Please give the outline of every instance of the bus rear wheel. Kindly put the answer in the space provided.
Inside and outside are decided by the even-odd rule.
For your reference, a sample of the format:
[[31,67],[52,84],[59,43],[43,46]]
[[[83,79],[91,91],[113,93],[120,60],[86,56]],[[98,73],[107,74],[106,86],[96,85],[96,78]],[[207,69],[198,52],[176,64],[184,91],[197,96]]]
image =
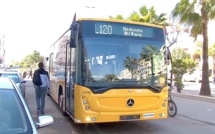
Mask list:
[[63,102],[64,98],[63,100],[64,96],[63,95],[59,95],[58,100],[58,104],[60,109],[63,116],[67,116],[67,113],[64,111],[63,106]]

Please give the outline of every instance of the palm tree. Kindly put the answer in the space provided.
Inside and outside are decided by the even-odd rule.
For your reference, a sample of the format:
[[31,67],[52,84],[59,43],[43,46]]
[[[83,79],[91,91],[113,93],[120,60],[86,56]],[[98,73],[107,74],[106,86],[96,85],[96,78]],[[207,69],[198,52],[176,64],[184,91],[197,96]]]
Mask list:
[[114,74],[108,74],[107,76],[106,74],[104,80],[111,81],[119,80],[117,76]]
[[128,19],[132,20],[133,21],[148,23],[153,24],[162,25],[166,25],[166,22],[164,22],[168,19],[165,16],[167,15],[164,13],[159,14],[161,15],[157,15],[155,10],[153,5],[152,7],[148,9],[146,6],[142,6],[139,10],[139,13],[141,14],[139,14],[136,12],[134,10],[133,14],[132,12]]
[[124,59],[124,64],[123,64],[125,68],[126,68],[130,71],[128,72],[131,72],[131,76],[133,80],[134,71],[136,68],[137,63],[137,59],[132,57],[126,57],[125,61]]
[[116,17],[110,16],[109,17],[110,19],[114,19],[123,20],[124,19],[122,15],[116,15]]
[[[141,22],[146,23],[155,24],[165,26],[169,25],[170,24],[166,23],[167,18],[166,17],[166,13],[162,13],[158,15],[157,15],[153,5],[152,7],[148,9],[146,6],[142,6],[139,10],[139,13],[135,11],[133,11],[127,19],[130,20],[137,22]],[[125,20],[123,19],[125,18],[121,15],[116,15],[116,17],[110,16],[108,17],[111,19]]]
[[[202,58],[203,56],[202,73],[202,82],[199,95],[211,96],[211,92],[209,82],[209,76],[208,72],[209,68],[208,63],[208,21],[215,18],[215,1],[213,0],[194,0],[191,2],[188,0],[180,0],[180,2],[178,3],[173,11],[173,17],[179,19],[180,23],[190,26],[191,30],[191,36],[197,39],[197,36],[202,34],[203,38],[203,53]],[[196,11],[200,10],[199,11],[199,12]]]
[[142,47],[142,51],[140,55],[141,57],[141,59],[145,59],[150,57],[154,54],[159,52],[159,50],[155,47],[151,45],[149,45],[145,46],[143,49]]

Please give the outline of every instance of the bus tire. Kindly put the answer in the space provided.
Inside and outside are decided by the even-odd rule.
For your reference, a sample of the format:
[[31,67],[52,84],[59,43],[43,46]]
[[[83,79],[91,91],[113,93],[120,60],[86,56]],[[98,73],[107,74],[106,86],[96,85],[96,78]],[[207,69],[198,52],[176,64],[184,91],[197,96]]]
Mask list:
[[63,116],[67,116],[67,113],[64,111],[63,106],[63,99],[64,101],[63,97],[64,99],[63,95],[59,95],[58,100],[58,104],[60,109]]

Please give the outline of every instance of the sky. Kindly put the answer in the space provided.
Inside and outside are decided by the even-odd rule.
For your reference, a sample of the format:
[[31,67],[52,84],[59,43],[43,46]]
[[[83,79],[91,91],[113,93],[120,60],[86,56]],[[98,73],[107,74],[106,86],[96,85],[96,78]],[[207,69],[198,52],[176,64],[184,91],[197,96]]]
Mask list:
[[94,17],[107,18],[110,16],[122,15],[126,18],[134,11],[138,12],[140,7],[144,5],[148,7],[154,6],[157,13],[170,13],[171,11],[179,0],[164,0],[166,1],[158,0],[128,0],[124,1],[120,0],[76,0],[78,1],[72,0],[0,0],[0,34],[5,34],[6,64],[10,64],[12,60],[17,61],[21,61],[26,55],[30,54],[35,50],[39,51],[43,56],[48,48],[48,47],[52,45],[69,27],[72,21],[73,16],[76,12],[77,18],[82,17]]

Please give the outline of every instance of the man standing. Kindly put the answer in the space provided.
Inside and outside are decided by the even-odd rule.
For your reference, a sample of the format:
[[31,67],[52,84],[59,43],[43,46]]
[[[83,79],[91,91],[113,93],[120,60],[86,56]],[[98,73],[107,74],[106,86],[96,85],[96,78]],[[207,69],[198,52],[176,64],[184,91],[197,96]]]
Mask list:
[[32,67],[29,73],[28,79],[31,78],[32,80]]
[[47,91],[48,88],[50,88],[50,83],[49,76],[48,72],[44,69],[44,65],[43,62],[39,62],[38,67],[40,68],[36,70],[35,69],[33,76],[33,84],[35,88],[36,100],[37,108],[37,112],[38,116],[39,114],[44,115],[45,102],[45,98]]
[[23,73],[23,77],[22,75],[23,79],[25,79],[27,74],[25,70]]

